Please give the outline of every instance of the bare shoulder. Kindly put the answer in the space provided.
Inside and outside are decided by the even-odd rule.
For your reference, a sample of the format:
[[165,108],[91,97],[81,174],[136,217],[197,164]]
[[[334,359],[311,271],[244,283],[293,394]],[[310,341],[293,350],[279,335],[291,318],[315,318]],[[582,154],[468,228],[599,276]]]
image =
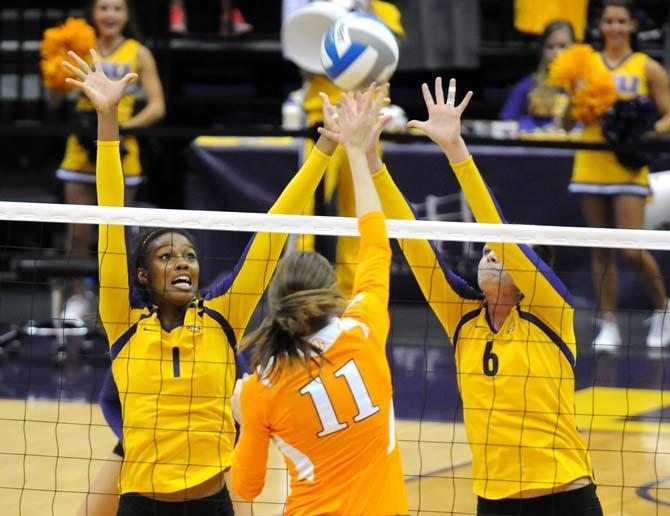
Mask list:
[[661,79],[667,79],[668,75],[666,71],[660,63],[653,58],[648,56],[646,63],[646,72],[647,76],[650,80]]
[[150,49],[143,45],[139,45],[137,52],[138,65],[141,70],[149,66],[155,66],[155,60],[152,53]]

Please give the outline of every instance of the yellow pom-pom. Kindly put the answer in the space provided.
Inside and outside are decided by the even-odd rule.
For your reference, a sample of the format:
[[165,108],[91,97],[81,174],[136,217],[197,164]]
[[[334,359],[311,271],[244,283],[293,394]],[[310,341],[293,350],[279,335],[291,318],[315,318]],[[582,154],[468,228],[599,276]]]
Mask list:
[[41,62],[40,64],[44,85],[51,89],[66,91],[73,89],[70,85],[65,82],[66,78],[71,76],[62,66],[63,61],[73,62],[66,53],[73,50],[80,58],[89,60],[89,49],[95,48],[96,42],[95,30],[83,19],[68,18],[65,23],[57,27],[47,29],[40,44]]
[[574,45],[559,54],[550,66],[548,77],[550,84],[563,89],[571,96],[571,115],[574,119],[586,122],[592,122],[596,120],[610,108],[616,101],[617,95],[614,80],[597,53],[589,45]]
[[570,47],[559,54],[550,65],[549,69],[548,78],[549,83],[564,90],[570,94],[573,92],[576,85],[584,76],[593,61],[593,57],[597,55],[589,45],[578,44]]

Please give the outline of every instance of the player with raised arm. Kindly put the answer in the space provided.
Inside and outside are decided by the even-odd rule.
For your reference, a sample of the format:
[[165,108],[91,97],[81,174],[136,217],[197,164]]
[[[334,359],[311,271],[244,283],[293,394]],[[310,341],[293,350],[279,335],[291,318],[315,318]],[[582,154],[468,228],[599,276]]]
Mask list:
[[285,515],[333,514],[350,515],[374,515],[407,514],[407,505],[400,453],[394,426],[391,377],[385,350],[390,325],[388,307],[391,254],[383,212],[366,163],[365,145],[377,120],[385,95],[370,88],[365,94],[345,94],[339,116],[339,132],[322,131],[344,145],[351,165],[361,242],[351,301],[347,304],[335,284],[335,273],[327,260],[317,253],[294,253],[282,259],[270,286],[269,297],[271,312],[259,328],[245,339],[242,347],[252,347],[254,374],[247,378],[238,391],[241,416],[241,436],[236,448],[232,471],[232,490],[246,499],[254,499],[264,486],[269,440],[273,441],[283,454],[290,473],[291,482]]
[[[473,459],[473,488],[478,497],[478,515],[520,514],[529,515],[568,514],[579,516],[602,515],[600,504],[596,495],[590,458],[586,445],[576,427],[574,403],[576,345],[573,324],[574,311],[565,286],[531,247],[525,245],[492,243],[485,246],[478,270],[478,282],[482,295],[445,266],[435,247],[426,240],[401,240],[400,245],[425,297],[448,334],[454,347],[458,384],[463,403],[464,420]],[[469,91],[461,104],[455,106],[456,84],[452,78],[445,101],[440,78],[435,82],[435,99],[425,83],[423,93],[429,116],[427,122],[411,121],[408,126],[420,130],[438,144],[447,157],[477,221],[487,223],[505,223],[497,204],[478,170],[460,134],[461,117],[472,95]],[[368,162],[386,214],[389,218],[414,219],[413,212],[377,155],[376,146],[377,130],[368,145]]]
[[[189,233],[178,229],[163,228],[145,232],[139,238],[130,278],[123,226],[102,224],[99,229],[100,316],[109,341],[115,385],[118,389],[121,414],[116,431],[121,434],[125,454],[119,477],[119,515],[224,515],[233,513],[223,474],[230,468],[236,432],[230,404],[235,378],[235,348],[273,272],[287,238],[285,234],[256,234],[232,274],[219,283],[205,296],[199,296],[199,263],[195,243]],[[96,53],[92,49],[93,69],[84,61],[71,53],[78,66],[63,63],[77,78],[67,80],[85,93],[98,112],[97,192],[99,205],[124,206],[124,185],[119,148],[119,130],[117,106],[127,86],[137,78],[132,72],[116,82],[107,78]],[[270,213],[300,213],[309,192],[313,192],[321,178],[336,144],[323,136],[308,160],[271,208]],[[107,471],[106,480],[114,477]]]

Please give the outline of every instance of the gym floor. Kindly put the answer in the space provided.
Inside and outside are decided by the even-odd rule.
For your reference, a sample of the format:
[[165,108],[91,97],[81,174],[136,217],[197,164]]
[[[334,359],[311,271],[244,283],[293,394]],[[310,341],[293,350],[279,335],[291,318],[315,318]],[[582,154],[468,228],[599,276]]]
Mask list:
[[[95,401],[108,364],[104,340],[98,338],[86,356],[81,355],[82,338],[68,338],[65,361],[55,366],[54,355],[60,347],[53,338],[23,336],[15,357],[6,352],[0,368],[0,476],[0,515],[72,515],[116,440],[106,425]],[[606,515],[670,514],[670,350],[648,352],[643,346],[646,329],[643,323],[644,313],[630,312],[619,316],[628,344],[610,354],[593,354],[588,347],[594,332],[592,312],[578,311],[576,325],[580,347],[578,358],[576,406],[579,427],[590,448],[600,497]],[[390,342],[399,438],[403,455],[410,507],[414,514],[474,514],[476,501],[471,489],[471,459],[462,420],[451,349],[430,311],[419,304],[394,304],[390,310],[394,324]],[[254,504],[254,514],[280,514],[287,491],[287,476],[279,453],[273,449],[265,490]]]

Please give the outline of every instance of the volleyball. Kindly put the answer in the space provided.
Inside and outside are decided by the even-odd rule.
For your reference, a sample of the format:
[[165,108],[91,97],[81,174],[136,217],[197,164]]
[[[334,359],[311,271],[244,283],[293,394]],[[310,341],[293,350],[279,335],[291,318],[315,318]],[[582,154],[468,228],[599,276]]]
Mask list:
[[347,91],[365,88],[373,82],[383,83],[389,80],[397,67],[399,56],[399,48],[393,32],[377,17],[361,13],[350,13],[334,22],[324,35],[321,46],[321,63],[325,73],[337,87]]

